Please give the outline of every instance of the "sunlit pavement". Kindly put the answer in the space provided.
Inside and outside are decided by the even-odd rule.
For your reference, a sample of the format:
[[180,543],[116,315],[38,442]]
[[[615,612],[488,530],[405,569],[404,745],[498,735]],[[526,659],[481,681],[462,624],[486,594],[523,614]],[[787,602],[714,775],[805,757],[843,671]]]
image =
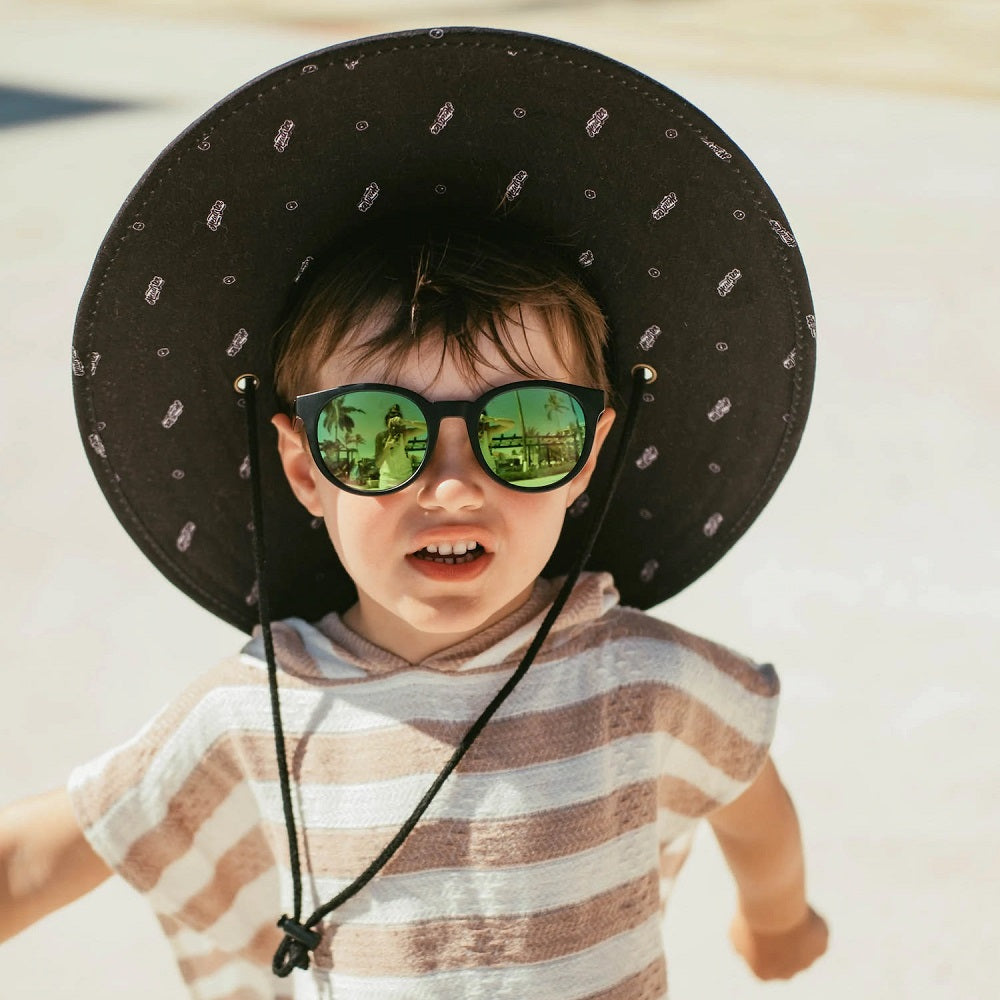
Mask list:
[[[721,565],[658,613],[777,665],[786,695],[774,756],[798,804],[807,840],[812,897],[832,923],[832,951],[817,967],[787,984],[759,985],[730,953],[725,934],[733,893],[710,836],[703,836],[679,882],[667,924],[673,998],[980,998],[995,995],[996,942],[1000,939],[1000,762],[995,733],[1000,675],[995,663],[998,610],[997,338],[995,324],[1000,161],[1000,11],[991,3],[706,2],[509,5],[321,2],[45,3],[7,0],[0,15],[0,163],[3,491],[0,521],[7,685],[0,703],[0,802],[62,784],[71,766],[126,738],[194,675],[236,647],[241,637],[173,591],[118,528],[90,474],[74,425],[68,348],[75,307],[101,237],[126,193],[161,147],[214,100],[274,64],[338,40],[395,28],[446,23],[488,23],[542,32],[600,48],[662,80],[709,113],[752,156],[782,200],[810,269],[819,326],[820,366],[813,413],[794,469],[758,523]],[[142,900],[113,881],[0,949],[0,998],[182,997],[168,948]]]

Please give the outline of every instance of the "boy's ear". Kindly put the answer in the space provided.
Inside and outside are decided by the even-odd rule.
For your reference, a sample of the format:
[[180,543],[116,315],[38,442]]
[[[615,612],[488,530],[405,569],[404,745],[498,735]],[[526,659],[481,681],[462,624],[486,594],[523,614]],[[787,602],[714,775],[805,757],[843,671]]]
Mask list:
[[612,426],[616,416],[615,410],[609,407],[603,411],[598,420],[595,430],[594,443],[589,456],[581,470],[569,485],[566,502],[567,509],[586,490],[592,475],[602,446]]
[[317,481],[315,465],[303,433],[294,428],[290,417],[286,414],[276,414],[271,421],[278,434],[277,446],[285,475],[293,492],[299,501],[313,516],[322,517],[324,513],[317,488]]

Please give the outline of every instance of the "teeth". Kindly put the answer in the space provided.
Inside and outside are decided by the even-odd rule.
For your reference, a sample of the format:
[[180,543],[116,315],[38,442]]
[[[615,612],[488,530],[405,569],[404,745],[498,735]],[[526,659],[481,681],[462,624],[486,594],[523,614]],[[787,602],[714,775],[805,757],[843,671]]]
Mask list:
[[426,546],[425,551],[430,554],[442,556],[461,556],[467,554],[476,548],[478,544],[475,540],[466,540],[461,542],[432,544]]

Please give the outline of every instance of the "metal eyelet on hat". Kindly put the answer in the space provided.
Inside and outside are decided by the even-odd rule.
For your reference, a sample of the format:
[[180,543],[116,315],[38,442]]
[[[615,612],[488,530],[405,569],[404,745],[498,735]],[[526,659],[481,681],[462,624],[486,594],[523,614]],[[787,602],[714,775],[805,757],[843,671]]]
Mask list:
[[634,376],[638,373],[642,376],[643,382],[647,385],[651,384],[657,380],[658,374],[655,368],[645,363],[638,363],[632,367],[630,374]]
[[242,395],[246,393],[249,384],[252,384],[254,389],[259,388],[261,383],[259,377],[252,373],[243,373],[234,380],[233,384],[235,391]]

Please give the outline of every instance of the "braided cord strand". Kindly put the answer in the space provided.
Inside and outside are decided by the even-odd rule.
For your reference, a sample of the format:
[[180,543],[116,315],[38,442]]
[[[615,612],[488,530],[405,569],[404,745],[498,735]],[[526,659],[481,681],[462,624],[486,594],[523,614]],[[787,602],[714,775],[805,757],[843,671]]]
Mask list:
[[257,577],[258,609],[267,666],[269,692],[282,804],[289,849],[289,856],[293,885],[293,918],[283,916],[277,925],[286,931],[286,936],[274,958],[273,967],[275,974],[284,977],[295,967],[309,968],[308,948],[316,948],[321,936],[299,924],[302,904],[301,872],[296,825],[292,800],[286,748],[281,717],[276,661],[274,651],[267,579],[267,552],[265,540],[256,397],[259,380],[254,374],[240,376],[233,384],[245,401],[248,453],[250,472],[253,552]]

